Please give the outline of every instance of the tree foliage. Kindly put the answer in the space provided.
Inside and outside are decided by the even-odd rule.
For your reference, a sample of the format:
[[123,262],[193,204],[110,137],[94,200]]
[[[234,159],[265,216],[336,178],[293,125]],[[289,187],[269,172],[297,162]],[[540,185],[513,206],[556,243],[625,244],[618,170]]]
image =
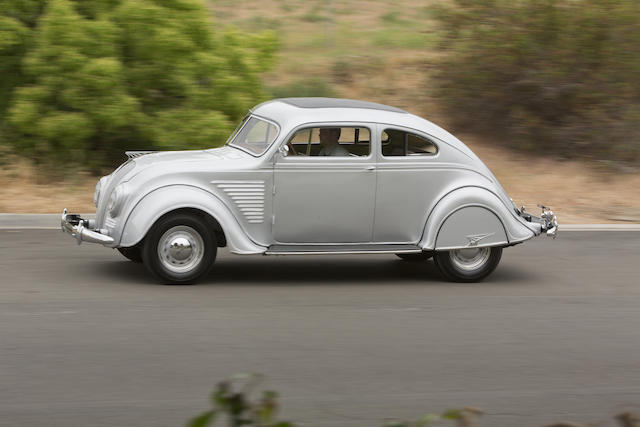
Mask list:
[[441,48],[444,53],[436,81],[444,105],[460,126],[501,133],[500,137],[508,146],[555,153],[565,157],[577,157],[640,162],[640,19],[640,2],[627,0],[454,0],[444,5],[437,6],[435,11],[442,28]]
[[274,33],[244,34],[232,29],[215,29],[201,0],[52,0],[46,1],[0,0],[4,5],[0,34],[0,56],[11,59],[0,66],[3,96],[10,100],[3,110],[0,103],[0,122],[10,125],[12,145],[37,159],[82,162],[98,167],[121,156],[121,151],[128,148],[163,149],[202,148],[220,145],[238,119],[252,106],[264,98],[260,74],[272,65],[277,43]]

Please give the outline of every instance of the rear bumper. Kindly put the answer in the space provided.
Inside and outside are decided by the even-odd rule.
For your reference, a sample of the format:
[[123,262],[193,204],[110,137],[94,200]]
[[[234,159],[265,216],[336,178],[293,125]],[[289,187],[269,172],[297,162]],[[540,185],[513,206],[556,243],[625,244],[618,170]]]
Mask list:
[[525,211],[525,207],[519,208],[521,209],[516,209],[517,214],[521,217],[526,221],[532,223],[539,224],[540,226],[541,233],[544,232],[549,236],[555,238],[557,235],[559,227],[556,215],[550,209],[542,205],[538,205],[542,209],[542,213],[540,217],[531,214]]
[[81,218],[79,214],[71,214],[67,213],[67,209],[64,209],[61,216],[61,227],[62,231],[71,234],[71,236],[75,238],[78,244],[85,242],[103,244],[101,245],[110,246],[114,244],[114,238],[102,233],[98,230],[94,230],[95,225],[94,221]]

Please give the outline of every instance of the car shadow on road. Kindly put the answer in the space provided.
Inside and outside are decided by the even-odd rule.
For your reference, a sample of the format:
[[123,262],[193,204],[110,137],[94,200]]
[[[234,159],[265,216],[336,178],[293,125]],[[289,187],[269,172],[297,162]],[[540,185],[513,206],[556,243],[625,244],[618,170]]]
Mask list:
[[[391,258],[371,257],[366,259],[345,257],[316,257],[312,258],[280,257],[276,258],[259,256],[237,257],[226,256],[216,262],[210,274],[199,283],[203,285],[244,285],[292,285],[350,285],[429,284],[449,284],[442,276],[432,260],[424,262],[409,262]],[[132,282],[150,284],[158,284],[142,265],[125,261],[113,262],[97,264],[98,274],[123,282]],[[508,284],[535,281],[532,270],[524,270],[502,264],[493,274],[482,282],[489,284]],[[479,284],[457,284],[468,287]]]
[[270,284],[311,284],[315,283],[330,284],[373,284],[389,284],[389,282],[441,282],[443,279],[432,261],[414,263],[391,259],[349,259],[349,257],[321,257],[298,259],[291,257],[276,259],[227,259],[215,266],[205,283],[239,283],[248,282]]

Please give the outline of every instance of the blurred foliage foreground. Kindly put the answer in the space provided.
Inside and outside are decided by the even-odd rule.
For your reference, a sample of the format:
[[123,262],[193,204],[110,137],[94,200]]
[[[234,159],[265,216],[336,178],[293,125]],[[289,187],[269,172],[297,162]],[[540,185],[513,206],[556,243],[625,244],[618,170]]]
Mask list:
[[440,49],[446,52],[436,77],[439,92],[446,108],[459,125],[499,135],[508,146],[556,154],[564,158],[580,158],[616,161],[638,166],[640,162],[640,2],[636,0],[454,0],[435,6],[436,17],[443,31]]
[[[278,419],[279,406],[277,393],[273,391],[264,391],[259,399],[252,399],[251,394],[264,378],[256,374],[240,374],[228,381],[224,381],[218,384],[216,389],[211,395],[212,408],[199,415],[188,422],[188,427],[203,427],[216,425],[218,420],[230,427],[250,426],[255,427],[297,427],[294,423]],[[476,427],[483,412],[476,408],[467,407],[460,409],[450,409],[440,414],[436,413],[429,413],[416,420],[410,421],[390,421],[383,427],[426,427],[433,426],[442,422],[454,423],[458,427]],[[622,427],[640,427],[640,415],[630,412],[617,414],[616,419]],[[558,422],[545,427],[588,427],[589,425],[570,422]]]
[[[294,423],[278,419],[279,406],[277,393],[273,391],[264,391],[260,399],[256,400],[251,400],[251,394],[259,383],[263,380],[263,376],[255,374],[241,374],[235,376],[232,380],[220,382],[211,396],[212,409],[205,412],[194,418],[188,423],[188,427],[203,427],[215,425],[217,421],[221,419],[230,427],[252,426],[257,427],[297,427]],[[457,420],[459,427],[473,427],[475,421],[483,411],[473,408],[465,408],[461,410],[448,410],[441,414],[430,413],[415,421],[393,421],[388,423],[383,427],[427,427],[438,421],[447,420]]]
[[272,65],[277,43],[275,35],[269,31],[250,35],[233,30],[215,30],[203,0],[0,0],[0,143],[45,164],[85,164],[94,170],[121,158],[123,149],[168,149],[212,147],[223,143],[237,120],[252,106],[264,99],[260,74]]

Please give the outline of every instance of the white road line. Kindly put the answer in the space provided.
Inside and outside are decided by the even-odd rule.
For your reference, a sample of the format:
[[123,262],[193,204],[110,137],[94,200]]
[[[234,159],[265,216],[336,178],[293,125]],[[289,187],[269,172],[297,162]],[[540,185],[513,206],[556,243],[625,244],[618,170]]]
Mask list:
[[640,224],[564,224],[560,224],[559,229],[559,234],[563,231],[640,231]]
[[77,311],[53,311],[49,312],[8,312],[2,313],[2,315],[11,316],[41,316],[56,315],[60,315],[77,314]]
[[34,226],[23,225],[25,226],[6,226],[0,225],[0,230],[59,230],[62,228],[58,227]]

